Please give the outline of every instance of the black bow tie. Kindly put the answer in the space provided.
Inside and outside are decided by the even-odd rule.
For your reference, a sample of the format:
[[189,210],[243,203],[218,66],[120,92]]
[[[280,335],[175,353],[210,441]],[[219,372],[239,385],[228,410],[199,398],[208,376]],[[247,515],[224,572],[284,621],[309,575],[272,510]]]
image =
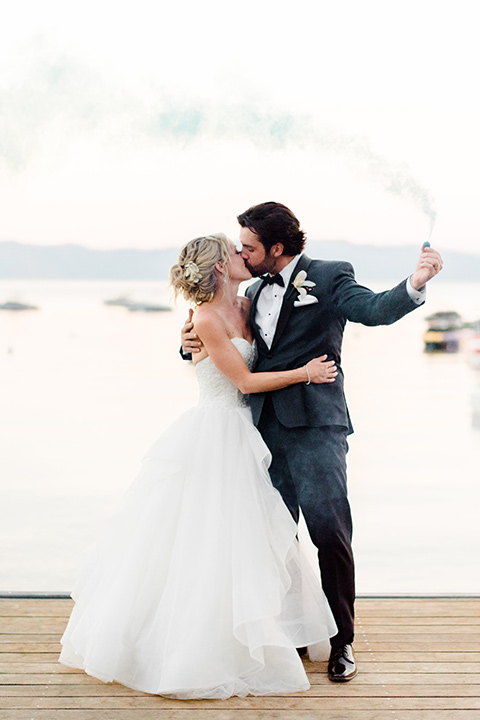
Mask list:
[[278,273],[272,276],[268,275],[264,275],[260,276],[263,281],[264,285],[269,284],[267,285],[277,284],[283,287],[285,286],[283,278],[280,274],[281,273]]

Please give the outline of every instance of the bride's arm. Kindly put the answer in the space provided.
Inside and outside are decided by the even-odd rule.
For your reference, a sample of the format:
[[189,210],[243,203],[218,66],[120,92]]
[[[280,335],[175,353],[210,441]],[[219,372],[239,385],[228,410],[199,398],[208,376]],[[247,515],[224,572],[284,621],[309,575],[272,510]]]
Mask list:
[[334,382],[337,372],[334,361],[327,361],[326,355],[310,360],[305,366],[292,370],[252,373],[228,336],[223,322],[216,313],[205,313],[195,318],[196,328],[211,359],[218,369],[245,394],[277,390],[300,382],[325,383]]

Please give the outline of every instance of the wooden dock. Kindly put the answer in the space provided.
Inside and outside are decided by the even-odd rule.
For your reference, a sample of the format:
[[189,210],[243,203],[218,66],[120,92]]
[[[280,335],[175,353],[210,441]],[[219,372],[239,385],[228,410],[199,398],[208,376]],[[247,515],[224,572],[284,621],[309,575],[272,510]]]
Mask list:
[[104,684],[84,674],[58,664],[59,640],[72,606],[69,599],[32,599],[0,598],[0,720],[351,720],[480,720],[480,598],[358,599],[357,604],[357,631],[355,649],[359,667],[359,676],[348,684],[334,684],[327,680],[325,663],[305,662],[312,689],[307,692],[283,696],[232,698],[226,701],[175,701],[134,691],[117,684]]

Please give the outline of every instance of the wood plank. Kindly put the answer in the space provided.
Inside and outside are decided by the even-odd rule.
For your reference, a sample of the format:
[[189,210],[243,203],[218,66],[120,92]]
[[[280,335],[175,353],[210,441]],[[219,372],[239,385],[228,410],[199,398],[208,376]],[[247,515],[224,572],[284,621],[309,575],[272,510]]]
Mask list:
[[427,643],[437,638],[445,642],[461,644],[468,641],[471,645],[480,643],[480,633],[476,632],[465,632],[460,626],[449,628],[445,628],[440,632],[432,626],[431,629],[420,627],[416,628],[399,626],[395,627],[391,626],[388,632],[384,632],[375,630],[357,630],[355,637],[355,643],[361,643],[372,638],[387,642],[402,641],[418,638]]
[[364,613],[357,610],[356,615],[356,625],[361,623],[365,624],[369,622],[376,621],[380,623],[388,622],[389,619],[402,622],[408,619],[412,619],[416,622],[417,620],[421,624],[422,620],[426,622],[430,620],[437,621],[443,620],[447,622],[456,617],[468,618],[472,622],[476,624],[478,620],[479,614],[477,610],[471,613],[466,612],[465,608],[461,608],[456,611],[436,613],[426,609],[422,612],[410,612],[406,611],[403,613],[399,612],[388,612],[376,611],[369,613]]
[[[356,612],[358,617],[371,616],[375,617],[392,616],[393,610],[398,609],[397,617],[454,616],[461,614],[478,617],[480,613],[480,597],[478,598],[425,598],[415,599],[409,598],[393,599],[389,598],[371,599],[359,598],[356,602]],[[0,616],[20,615],[25,616],[29,615],[36,616],[43,615],[68,617],[74,604],[72,599],[50,599],[46,598],[30,599],[17,598],[13,599],[0,598]]]
[[446,643],[436,640],[428,643],[422,642],[386,642],[376,641],[361,643],[356,642],[354,647],[356,654],[360,652],[370,652],[375,655],[381,652],[399,652],[406,653],[431,652],[448,654],[449,653],[460,653],[465,655],[467,659],[474,656],[477,656],[480,651],[480,644],[469,644],[465,643],[461,645],[453,643]]
[[46,652],[60,654],[62,645],[61,647],[59,640],[57,636],[54,641],[50,642],[21,640],[10,641],[0,642],[0,653],[9,652]]
[[[236,709],[219,708],[214,710],[203,711],[199,709],[194,716],[199,720],[245,720],[347,720],[344,710],[324,710],[320,707],[314,710],[289,710],[273,711],[269,709],[242,710],[240,717]],[[123,710],[59,710],[55,712],[55,720],[161,720],[166,717],[170,720],[192,720],[192,709],[166,710],[164,714],[157,709],[152,710],[144,709],[136,711],[131,709]],[[478,710],[396,710],[393,716],[390,710],[389,716],[394,720],[478,720]],[[9,710],[8,720],[52,720],[51,710]],[[351,716],[352,720],[386,720],[385,710],[370,710],[354,710]]]
[[480,626],[480,616],[475,615],[467,616],[426,616],[420,617],[408,615],[402,616],[380,616],[377,614],[370,617],[361,616],[357,618],[355,627],[357,632],[362,628],[367,629],[377,626],[395,626],[402,625],[427,627],[432,626],[475,626],[475,632],[479,632],[478,626]]
[[[188,709],[215,709],[221,703],[238,710],[260,707],[273,710],[288,709],[308,710],[313,709],[321,710],[332,709],[341,710],[372,709],[381,709],[387,707],[391,709],[480,709],[480,698],[428,698],[368,697],[326,697],[321,699],[304,697],[296,698],[268,696],[264,697],[231,698],[226,701],[192,700],[188,702]],[[82,697],[70,698],[46,697],[0,698],[0,709],[28,709],[32,708],[43,709],[137,709],[146,708],[169,709],[184,707],[186,703],[165,698],[146,696],[120,696],[116,697]]]
[[26,663],[18,662],[0,663],[0,675],[12,673],[17,674],[25,674],[25,675],[46,673],[49,674],[70,674],[74,673],[78,674],[83,672],[83,670],[69,667],[59,663],[57,658],[45,663]]
[[[480,653],[480,642],[464,642],[460,643],[444,637],[427,639],[423,636],[401,636],[397,638],[377,636],[373,638],[364,639],[360,638],[355,640],[355,653],[362,652],[432,652],[441,652],[446,653],[450,652],[463,653]],[[60,654],[61,646],[58,636],[10,636],[4,640],[0,640],[0,652],[54,652]]]
[[[471,612],[466,612],[467,608],[463,607],[454,609],[446,607],[436,611],[430,605],[427,609],[423,607],[415,611],[413,607],[407,607],[395,614],[392,609],[388,610],[379,608],[374,610],[367,610],[360,606],[357,600],[356,609],[356,625],[368,625],[373,621],[378,621],[378,624],[402,622],[404,618],[409,618],[409,624],[417,625],[426,624],[442,624],[442,620],[448,619],[448,624],[471,624],[480,625],[480,607],[472,608]],[[2,623],[8,623],[8,619],[17,617],[54,618],[67,620],[73,608],[73,601],[37,600],[15,602],[7,601],[9,605],[0,599],[0,618]]]
[[37,617],[41,616],[60,617],[68,617],[73,609],[74,604],[73,600],[43,599],[4,599],[0,598],[0,617],[21,616],[25,617],[30,616]]
[[[444,663],[462,663],[467,662],[474,665],[480,663],[480,652],[465,652],[447,651],[443,652],[417,651],[387,651],[380,649],[374,652],[370,650],[360,650],[356,647],[355,652],[357,661],[368,663],[373,662],[383,664],[398,662],[425,663],[429,662]],[[28,663],[57,662],[60,651],[60,645],[54,645],[52,650],[48,652],[32,652],[20,651],[0,652],[0,662],[23,662]]]
[[442,620],[442,618],[447,621],[456,617],[463,617],[468,618],[473,622],[477,622],[479,614],[479,610],[469,612],[464,608],[459,608],[446,612],[437,612],[427,609],[415,611],[416,612],[406,610],[402,612],[399,610],[390,612],[381,610],[369,612],[361,612],[357,607],[355,620],[356,624],[370,622],[375,619],[380,623],[387,621],[391,618],[401,622],[407,619],[425,620],[434,619]]
[[480,652],[480,642],[470,640],[470,636],[452,636],[446,634],[440,637],[420,634],[412,635],[387,635],[389,636],[375,635],[369,635],[365,638],[359,637],[355,638],[355,649],[360,650],[372,649],[387,650],[399,649],[406,650],[416,650],[424,648],[433,651],[447,651],[451,650],[455,651],[476,652]]
[[354,683],[340,684],[331,683],[327,680],[324,684],[314,685],[302,694],[303,697],[338,697],[344,695],[351,697],[455,697],[471,697],[478,698],[480,695],[478,686],[450,684],[418,685],[408,683],[392,685],[382,683],[375,685]]
[[440,636],[447,635],[458,635],[467,634],[472,638],[472,642],[480,640],[480,625],[458,625],[445,623],[441,625],[421,625],[419,626],[411,625],[408,621],[401,624],[383,624],[357,625],[356,636],[364,632],[369,635],[414,634],[420,631],[423,635],[436,635]]
[[[411,685],[405,684],[392,686],[381,683],[377,685],[356,685],[357,677],[354,682],[343,684],[336,684],[327,681],[325,684],[312,686],[309,690],[302,693],[292,693],[288,697],[366,697],[443,698],[479,698],[479,691],[478,686],[458,685]],[[135,691],[115,683],[107,684],[99,682],[95,684],[59,685],[20,685],[0,686],[0,697],[85,697],[148,696],[140,691]]]
[[422,642],[427,644],[437,639],[445,643],[455,644],[459,647],[465,643],[478,645],[480,642],[480,633],[451,632],[447,631],[441,633],[437,632],[425,632],[423,627],[420,632],[409,632],[407,627],[406,632],[402,632],[402,628],[399,628],[388,633],[376,632],[369,632],[364,636],[357,634],[355,642],[363,642],[367,639],[368,641],[387,642]]
[[[456,675],[436,673],[420,673],[416,674],[394,673],[381,673],[381,681],[386,684],[395,685],[399,684],[422,685],[442,685],[451,684],[477,686],[477,691],[480,696],[480,674],[462,674]],[[51,685],[73,684],[87,684],[99,681],[84,673],[69,672],[65,673],[32,673],[28,674],[18,673],[6,673],[0,674],[0,685],[43,685],[47,683]],[[370,673],[365,672],[358,675],[355,681],[355,686],[368,685],[376,685],[379,681],[379,672]],[[330,683],[325,673],[310,672],[309,679],[311,684],[321,684]]]
[[[471,618],[470,624],[480,624],[480,598],[474,601],[462,599],[458,600],[424,600],[420,601],[410,600],[391,601],[386,599],[375,602],[373,606],[371,601],[359,600],[356,604],[357,623],[367,623],[372,619],[391,618],[396,621],[400,618],[407,617],[412,620],[412,624],[420,624],[423,618],[430,624],[443,617],[451,618],[453,623],[457,625],[457,618]],[[68,619],[73,605],[73,601],[44,599],[34,600],[10,600],[0,599],[0,618],[19,617],[47,617]],[[458,624],[462,624],[464,620],[460,619]]]
[[[449,684],[454,685],[468,685],[476,688],[476,692],[480,695],[480,675],[476,674],[459,674],[459,675],[436,673],[420,673],[416,674],[394,673],[362,672],[355,679],[355,686],[368,685],[377,685],[380,679],[382,683],[393,685],[400,685],[404,684],[413,685],[445,685]],[[309,680],[312,685],[330,683],[325,673],[315,673],[309,673]],[[73,682],[73,676],[66,676],[64,680]],[[44,678],[44,675],[39,675],[38,678]],[[55,676],[47,676],[52,678]]]
[[410,606],[413,610],[418,609],[427,604],[434,609],[453,608],[463,607],[468,608],[480,606],[480,595],[472,597],[457,597],[453,598],[439,597],[431,597],[413,598],[409,597],[399,598],[388,597],[380,598],[355,598],[356,606],[367,612],[372,610],[389,611],[393,608],[399,608],[404,609]]
[[[462,663],[467,661],[473,664],[480,663],[480,652],[458,652],[454,651],[446,652],[413,651],[413,652],[401,651],[400,652],[379,650],[375,652],[368,650],[360,650],[356,648],[355,653],[358,661],[367,662],[372,662],[384,664],[394,662],[402,662],[423,663],[427,662],[450,663]],[[46,652],[8,652],[0,653],[0,662],[57,662],[60,650],[60,646],[55,645],[53,650]],[[304,662],[309,663],[308,659]]]
[[0,652],[0,663],[31,663],[52,662],[56,662],[58,659],[58,653],[53,652],[49,653],[45,652],[44,653],[20,652],[16,652],[4,653]]
[[[375,672],[383,674],[403,673],[412,674],[429,674],[433,673],[446,674],[478,674],[480,683],[480,663],[458,662],[446,662],[442,663],[430,662],[391,662],[387,664],[373,660],[367,662],[357,659],[357,663],[360,673],[370,673]],[[314,665],[313,663],[306,665],[307,674],[315,670]],[[377,670],[373,669],[372,666],[377,666]]]
[[431,617],[448,617],[459,615],[473,616],[477,617],[480,611],[480,602],[472,603],[466,603],[458,601],[454,604],[441,604],[437,602],[428,602],[428,605],[423,604],[413,604],[381,605],[366,607],[357,601],[355,605],[357,618],[370,617],[387,617],[391,616],[404,617],[422,617],[426,616]]
[[49,635],[16,635],[18,634],[11,635],[0,635],[0,650],[4,650],[5,645],[9,646],[14,643],[23,643],[24,645],[41,643],[50,645],[55,644],[61,650],[60,637],[59,633]]
[[13,616],[0,618],[0,634],[28,634],[32,633],[39,634],[48,634],[52,633],[63,634],[67,622],[65,618],[36,616],[36,617]]
[[9,633],[0,634],[0,650],[4,643],[34,643],[55,643],[59,644],[61,633],[44,634],[30,633],[25,634]]
[[98,696],[146,696],[146,694],[115,683],[109,684],[105,684],[98,682],[97,684],[85,685],[12,685],[0,685],[0,697],[22,697],[26,696],[41,697],[74,697],[81,696],[85,697]]
[[397,662],[449,662],[458,663],[468,661],[474,663],[480,663],[480,652],[456,652],[455,650],[448,652],[412,651],[413,652],[401,651],[386,651],[381,649],[375,652],[368,650],[360,650],[356,647],[355,652],[357,660],[368,661],[373,661],[382,663]]
[[[434,673],[439,674],[478,674],[480,683],[480,663],[460,662],[392,662],[385,664],[373,659],[366,661],[356,658],[360,673],[367,673],[378,672],[391,674],[395,673],[422,674]],[[82,673],[83,670],[72,668],[59,663],[55,657],[43,662],[24,662],[20,661],[0,662],[0,674],[7,674],[11,673],[28,675],[33,674],[63,674]],[[321,663],[305,661],[305,669],[307,673],[327,673],[327,662]]]
[[32,685],[42,685],[46,683],[53,685],[64,684],[75,684],[98,683],[100,681],[83,672],[84,673],[67,673],[66,675],[53,673],[49,674],[42,673],[38,674],[32,673],[27,675],[12,673],[0,674],[0,685],[15,685],[19,684]]
[[[456,649],[465,648],[465,651],[480,651],[480,634],[473,636],[469,634],[451,633],[438,634],[432,633],[414,633],[410,634],[396,633],[387,634],[377,633],[368,633],[368,638],[358,634],[355,639],[355,648],[360,649],[365,648],[365,643],[389,646],[393,643],[404,646],[410,645],[426,647],[441,644],[447,646],[446,650],[453,649],[451,645],[457,645]],[[8,634],[0,635],[0,651],[7,651],[5,646],[34,644],[50,645],[54,644],[60,649],[60,633],[42,634]]]

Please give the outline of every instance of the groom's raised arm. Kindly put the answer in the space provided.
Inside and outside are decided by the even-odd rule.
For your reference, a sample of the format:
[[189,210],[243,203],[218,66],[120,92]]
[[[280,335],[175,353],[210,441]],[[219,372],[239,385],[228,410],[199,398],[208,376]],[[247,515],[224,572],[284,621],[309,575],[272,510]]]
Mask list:
[[413,310],[425,301],[425,284],[443,268],[442,260],[438,252],[430,248],[423,248],[414,273],[409,277],[390,290],[378,294],[355,282],[353,267],[348,263],[341,263],[338,272],[332,281],[332,294],[335,302],[345,317],[349,320],[371,326],[391,324]]

